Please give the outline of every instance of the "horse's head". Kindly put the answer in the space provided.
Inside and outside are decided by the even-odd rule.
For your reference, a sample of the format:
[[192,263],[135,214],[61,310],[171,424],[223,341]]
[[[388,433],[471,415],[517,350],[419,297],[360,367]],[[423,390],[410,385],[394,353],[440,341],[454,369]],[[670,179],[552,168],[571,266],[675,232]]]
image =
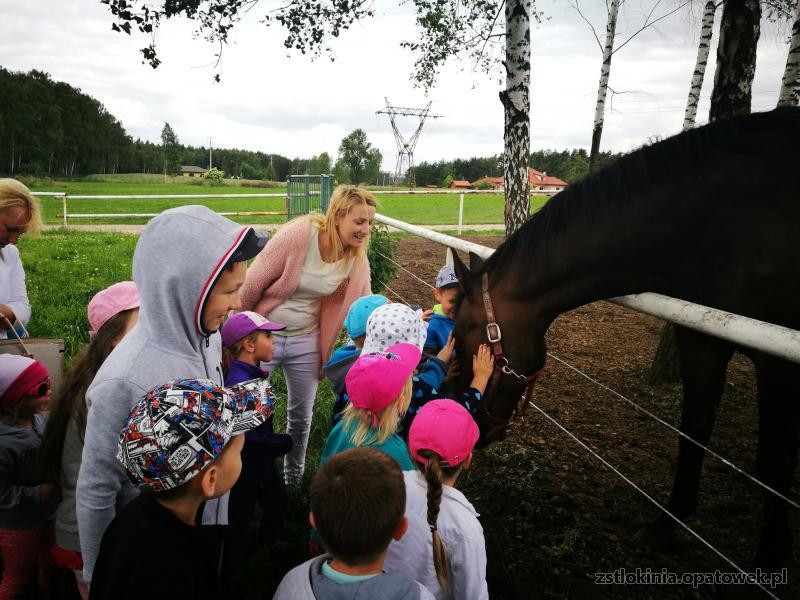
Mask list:
[[[459,297],[454,316],[455,326],[456,349],[460,364],[460,373],[456,391],[461,392],[468,387],[472,379],[472,358],[480,344],[489,344],[495,356],[495,373],[484,394],[476,419],[481,435],[478,446],[483,447],[496,440],[502,439],[516,411],[524,406],[526,393],[532,389],[535,376],[544,364],[546,352],[543,329],[537,326],[536,300],[522,296],[515,273],[507,272],[504,277],[493,279],[490,271],[482,268],[482,260],[476,255],[470,252],[470,269],[466,266],[454,251],[454,269],[463,289]],[[494,314],[494,326],[488,317],[491,310]]]

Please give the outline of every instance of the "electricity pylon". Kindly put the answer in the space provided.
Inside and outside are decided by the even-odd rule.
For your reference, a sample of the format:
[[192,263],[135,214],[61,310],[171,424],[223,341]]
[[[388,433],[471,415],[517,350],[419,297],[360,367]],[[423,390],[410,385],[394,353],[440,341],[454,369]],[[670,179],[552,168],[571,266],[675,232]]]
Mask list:
[[[395,178],[395,184],[401,184],[406,173],[410,187],[416,187],[413,154],[426,118],[439,118],[443,115],[434,115],[429,113],[431,101],[423,108],[415,108],[392,106],[386,97],[386,110],[380,110],[375,113],[389,115],[398,150]],[[406,140],[398,128],[397,121],[397,116],[410,117],[418,117],[419,121],[417,128],[411,137]]]

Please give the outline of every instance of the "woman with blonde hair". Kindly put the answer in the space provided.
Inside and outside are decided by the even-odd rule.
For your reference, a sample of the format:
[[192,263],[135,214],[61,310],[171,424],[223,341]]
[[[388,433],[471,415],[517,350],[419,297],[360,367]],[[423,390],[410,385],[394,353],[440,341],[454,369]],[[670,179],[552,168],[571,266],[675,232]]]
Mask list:
[[19,238],[24,233],[37,234],[41,227],[41,217],[39,204],[25,185],[14,179],[2,178],[0,182],[0,339],[10,337],[12,328],[24,329],[31,315],[25,282],[25,274],[16,245]]
[[282,365],[287,385],[287,432],[293,439],[293,450],[285,457],[284,474],[287,485],[297,485],[302,478],[314,400],[322,366],[329,357],[350,305],[361,296],[371,294],[370,275],[367,250],[377,205],[374,196],[362,188],[354,186],[339,186],[334,190],[326,215],[313,214],[296,219],[283,226],[255,259],[248,270],[246,281],[240,292],[241,310],[251,310],[288,327],[275,333],[275,347],[272,362],[261,365],[272,373],[276,366]]

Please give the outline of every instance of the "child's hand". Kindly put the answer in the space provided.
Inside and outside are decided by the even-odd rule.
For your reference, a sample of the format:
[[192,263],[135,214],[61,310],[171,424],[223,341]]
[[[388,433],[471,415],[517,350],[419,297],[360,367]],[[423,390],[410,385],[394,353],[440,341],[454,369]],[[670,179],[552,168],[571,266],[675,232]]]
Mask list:
[[433,309],[427,309],[429,310],[425,310],[422,314],[422,318],[425,322],[429,321],[431,316],[435,313]]
[[451,362],[453,358],[455,341],[452,332],[448,336],[447,342],[440,352],[437,354],[437,358],[448,365]]
[[459,377],[460,373],[460,368],[459,364],[458,359],[454,359],[450,365],[447,372],[445,376],[444,383],[447,384],[455,380]]
[[39,492],[39,502],[44,505],[57,504],[61,501],[62,495],[60,487],[57,485],[45,483],[40,485]]
[[479,348],[477,354],[473,356],[473,380],[470,386],[483,393],[494,370],[494,358],[488,345],[482,344]]

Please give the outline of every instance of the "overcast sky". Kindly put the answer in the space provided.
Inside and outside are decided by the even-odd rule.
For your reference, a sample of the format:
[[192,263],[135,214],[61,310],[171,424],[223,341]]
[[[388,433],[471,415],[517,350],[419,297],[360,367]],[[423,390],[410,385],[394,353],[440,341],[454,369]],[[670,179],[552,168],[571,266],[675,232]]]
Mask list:
[[[222,59],[222,83],[213,83],[214,46],[192,35],[192,24],[182,19],[164,23],[157,38],[162,65],[156,70],[142,64],[138,49],[146,45],[146,37],[114,33],[108,8],[96,0],[0,0],[5,27],[0,42],[0,65],[13,70],[41,69],[99,99],[132,136],[157,141],[165,120],[171,124],[184,144],[204,145],[212,135],[215,147],[237,147],[305,158],[326,151],[335,157],[341,137],[360,126],[384,155],[384,169],[393,170],[396,150],[387,117],[374,114],[384,106],[384,96],[400,106],[421,106],[432,99],[432,111],[445,117],[426,123],[415,154],[416,162],[502,153],[503,110],[497,96],[501,87],[497,75],[487,76],[464,63],[450,63],[427,98],[409,80],[414,56],[398,44],[415,36],[413,5],[376,0],[376,15],[333,41],[336,61],[286,54],[281,28],[261,26],[257,13],[277,4],[263,0],[236,29]],[[614,112],[607,112],[602,149],[623,152],[638,146],[654,135],[664,136],[679,132],[696,54],[701,3],[697,1],[694,15],[685,9],[635,38],[613,58],[610,84],[621,95],[614,99]],[[536,5],[548,18],[532,31],[532,149],[589,147],[601,55],[590,29],[565,0],[539,0]],[[762,29],[753,97],[754,111],[774,108],[786,59],[788,27],[766,26]],[[621,40],[642,24],[644,0],[629,0],[621,14],[618,32]],[[605,32],[605,4],[600,0],[582,0],[581,6],[600,33]],[[718,37],[716,26],[698,122],[707,122],[708,99],[713,81],[714,51]],[[401,124],[409,134],[417,125],[411,119]],[[675,6],[676,0],[662,3]]]

